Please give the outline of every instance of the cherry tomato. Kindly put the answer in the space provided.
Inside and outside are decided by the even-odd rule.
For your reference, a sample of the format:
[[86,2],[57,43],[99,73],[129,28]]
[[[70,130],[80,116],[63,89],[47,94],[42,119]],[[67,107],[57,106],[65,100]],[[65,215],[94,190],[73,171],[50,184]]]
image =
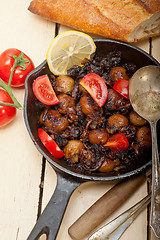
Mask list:
[[48,76],[47,75],[43,75],[34,80],[33,85],[33,91],[38,100],[43,103],[47,105],[54,105],[58,103],[59,103],[59,101],[53,89],[50,81]]
[[[9,123],[15,118],[16,114],[16,109],[15,107],[0,105],[0,127],[7,125]],[[5,90],[1,89],[0,90],[0,102],[7,103],[13,103],[12,99],[11,98],[7,92]]]
[[60,148],[59,147],[53,139],[41,128],[38,129],[38,134],[40,139],[49,152],[55,157],[58,158],[62,158],[64,155]]
[[122,79],[119,80],[114,84],[113,89],[115,90],[123,96],[124,98],[129,99],[129,81]]
[[110,148],[113,151],[119,151],[127,149],[129,145],[128,139],[126,137],[123,133],[119,133],[112,135],[108,140],[108,141],[102,146]]
[[[10,56],[13,55],[20,56],[18,55],[22,52],[20,50],[13,48],[11,48],[6,50],[0,54],[0,78],[7,83],[8,83],[12,68],[15,60],[14,59],[14,58]],[[25,65],[27,66],[25,70],[24,69],[23,71],[21,66],[17,66],[14,71],[12,80],[11,85],[11,86],[15,87],[19,87],[24,85],[25,79],[28,74],[35,68],[33,63],[31,59],[25,54],[23,52],[23,57],[24,59],[28,59],[30,62],[29,66],[27,62]]]
[[83,77],[83,78],[80,83],[89,93],[91,96],[100,107],[102,107],[105,103],[107,99],[108,92],[107,87],[103,79],[97,74],[93,73],[90,73]]

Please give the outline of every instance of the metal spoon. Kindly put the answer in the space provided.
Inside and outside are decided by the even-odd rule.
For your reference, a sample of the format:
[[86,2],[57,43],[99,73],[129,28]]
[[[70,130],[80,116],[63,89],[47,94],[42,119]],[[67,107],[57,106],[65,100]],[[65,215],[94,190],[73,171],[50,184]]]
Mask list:
[[146,119],[150,123],[152,136],[152,188],[151,207],[150,224],[156,236],[160,239],[160,167],[158,151],[157,143],[157,139],[156,128],[157,122],[160,118],[160,66],[147,66],[138,70],[133,76],[130,81],[129,89],[129,93],[130,101],[132,105],[134,110],[141,116]]
[[113,220],[103,227],[101,228],[88,238],[88,240],[119,240],[128,227],[130,226],[135,219],[149,203],[151,198],[151,194],[150,194],[144,198],[136,204],[129,209]]

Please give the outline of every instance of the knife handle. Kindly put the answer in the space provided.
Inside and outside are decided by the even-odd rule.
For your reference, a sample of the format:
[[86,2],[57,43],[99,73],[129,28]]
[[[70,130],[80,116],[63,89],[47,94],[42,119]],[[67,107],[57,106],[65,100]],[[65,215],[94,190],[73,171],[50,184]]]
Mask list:
[[81,240],[88,235],[94,230],[105,220],[123,204],[138,188],[141,184],[145,182],[146,178],[146,175],[137,175],[139,176],[129,178],[121,181],[112,188],[107,192],[99,199],[82,215],[72,224],[68,230],[68,232],[71,238],[75,240]]

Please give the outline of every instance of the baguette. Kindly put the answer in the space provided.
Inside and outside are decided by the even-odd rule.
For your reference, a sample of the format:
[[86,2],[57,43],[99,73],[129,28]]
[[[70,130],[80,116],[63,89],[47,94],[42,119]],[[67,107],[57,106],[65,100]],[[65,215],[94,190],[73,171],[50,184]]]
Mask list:
[[33,13],[41,16],[48,20],[62,24],[66,25],[73,28],[84,32],[97,34],[107,38],[115,39],[127,42],[136,42],[147,38],[156,36],[160,35],[160,0],[67,0],[32,0],[28,9],[30,11]]

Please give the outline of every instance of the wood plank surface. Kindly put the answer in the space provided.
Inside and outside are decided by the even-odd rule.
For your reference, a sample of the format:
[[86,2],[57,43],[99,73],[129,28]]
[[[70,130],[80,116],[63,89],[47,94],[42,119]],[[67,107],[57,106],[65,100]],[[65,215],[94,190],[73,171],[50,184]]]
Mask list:
[[[23,117],[23,111],[17,111],[16,119],[10,124],[4,128],[0,128],[0,158],[1,162],[0,175],[0,239],[7,240],[26,240],[30,232],[37,220],[37,215],[40,208],[40,187],[42,191],[42,212],[54,191],[57,179],[55,172],[47,161],[44,169],[42,166],[42,157],[35,147],[27,131]],[[0,28],[1,32],[0,41],[0,53],[8,48],[13,47],[20,49],[30,56],[37,67],[46,57],[46,52],[55,34],[55,24],[47,21],[30,13],[27,9],[31,0],[26,0],[4,1],[0,0],[2,8],[0,16]],[[89,207],[101,196],[113,186],[116,182],[103,182],[99,183],[93,182],[88,182],[79,186],[72,195],[66,210],[58,236],[56,240],[71,240],[68,234],[68,227]],[[136,233],[136,240],[147,240],[147,209],[145,209],[123,235],[122,240],[135,240],[135,231]],[[103,224],[108,222],[137,202],[147,194],[147,180],[126,203],[108,219]],[[152,39],[151,44],[149,40],[144,41],[136,44],[135,45],[143,49],[147,52],[151,52],[156,59],[160,62],[160,37]],[[14,89],[14,93],[19,101],[23,104],[25,91],[23,87],[19,89]],[[71,29],[64,26],[60,26],[60,32]],[[152,232],[150,240],[156,240]],[[42,173],[44,176],[43,182],[41,182]],[[91,35],[93,38],[98,36]],[[41,240],[46,238],[44,235]]]
[[[1,163],[0,174],[0,239],[7,240],[25,240],[29,234],[37,219],[37,215],[39,200],[39,184],[40,184],[42,157],[35,147],[26,129],[23,117],[23,111],[17,111],[16,119],[6,127],[0,129],[0,159]],[[31,57],[37,67],[46,57],[46,52],[50,43],[54,36],[55,28],[55,24],[46,21],[40,18],[37,18],[27,10],[30,1],[28,0],[23,1],[19,0],[13,1],[4,1],[0,0],[1,9],[0,20],[0,29],[1,33],[0,40],[0,52],[1,52],[8,48],[14,47],[23,51]],[[23,106],[24,96],[24,88],[14,89],[14,94]]]

